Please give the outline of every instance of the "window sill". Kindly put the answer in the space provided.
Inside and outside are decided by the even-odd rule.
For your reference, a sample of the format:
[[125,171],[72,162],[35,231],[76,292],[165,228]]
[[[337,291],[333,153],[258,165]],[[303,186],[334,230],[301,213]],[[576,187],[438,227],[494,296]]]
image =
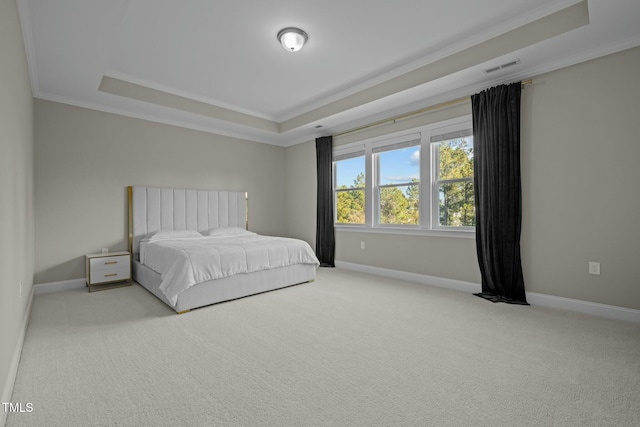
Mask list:
[[335,225],[335,231],[340,232],[349,232],[368,233],[383,234],[406,235],[439,237],[464,238],[475,239],[476,235],[475,230],[438,230],[417,228],[401,227],[373,227],[361,225]]

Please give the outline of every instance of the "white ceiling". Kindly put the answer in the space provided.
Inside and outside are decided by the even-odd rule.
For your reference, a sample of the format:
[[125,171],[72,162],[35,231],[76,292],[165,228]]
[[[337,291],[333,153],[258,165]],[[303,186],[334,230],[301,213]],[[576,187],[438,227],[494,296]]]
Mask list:
[[[471,94],[490,86],[525,78],[632,47],[640,45],[640,0],[588,0],[588,20],[582,21],[587,0],[393,0],[304,0],[18,0],[34,95],[40,98],[256,141],[285,146],[344,131],[377,120]],[[276,39],[277,31],[288,26],[298,26],[309,34],[309,43],[298,53],[285,52]],[[518,59],[521,64],[488,74],[483,70]]]

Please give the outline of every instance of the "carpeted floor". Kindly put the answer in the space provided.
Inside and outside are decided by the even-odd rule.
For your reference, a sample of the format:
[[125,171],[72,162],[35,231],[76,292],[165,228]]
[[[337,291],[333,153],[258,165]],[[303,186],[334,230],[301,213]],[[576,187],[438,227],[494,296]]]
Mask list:
[[317,281],[176,315],[139,285],[89,294],[78,290],[36,296],[11,402],[32,403],[33,412],[8,414],[7,426],[505,426],[640,426],[640,326],[545,308],[494,304],[467,294],[336,269],[319,269]]

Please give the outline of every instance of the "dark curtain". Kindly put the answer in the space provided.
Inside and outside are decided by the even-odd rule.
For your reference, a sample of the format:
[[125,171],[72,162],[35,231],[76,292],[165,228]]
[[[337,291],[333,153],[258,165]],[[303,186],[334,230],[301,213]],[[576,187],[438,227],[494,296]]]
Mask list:
[[334,267],[335,240],[334,229],[334,215],[333,192],[332,184],[333,180],[332,163],[332,136],[316,138],[317,180],[317,215],[316,238],[316,255],[320,262],[320,267]]
[[478,259],[482,278],[482,292],[476,295],[494,302],[502,302],[527,305],[521,264],[520,243],[522,210],[521,205],[520,136],[520,114],[521,82],[488,89],[471,97],[472,103],[474,143],[474,185],[476,209],[476,242]]

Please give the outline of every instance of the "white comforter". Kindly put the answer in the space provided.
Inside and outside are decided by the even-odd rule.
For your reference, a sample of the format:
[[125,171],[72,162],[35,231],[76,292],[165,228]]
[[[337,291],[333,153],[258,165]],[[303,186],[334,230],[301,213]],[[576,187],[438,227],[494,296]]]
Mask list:
[[236,275],[298,264],[312,264],[318,267],[319,263],[311,248],[306,242],[296,239],[255,235],[224,237],[207,237],[159,240],[146,243],[143,264],[162,275],[160,288],[171,304],[175,306],[179,294],[197,283]]

